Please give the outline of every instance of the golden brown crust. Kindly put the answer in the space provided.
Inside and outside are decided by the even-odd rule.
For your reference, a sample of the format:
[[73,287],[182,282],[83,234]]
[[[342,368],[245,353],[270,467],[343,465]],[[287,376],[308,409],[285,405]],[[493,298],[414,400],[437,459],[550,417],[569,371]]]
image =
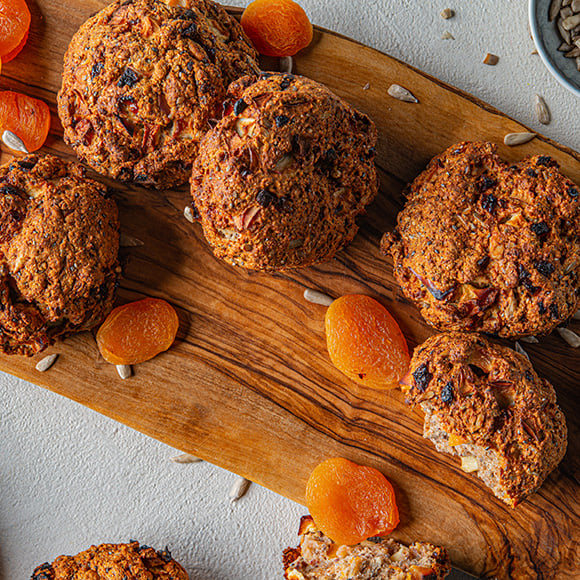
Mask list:
[[116,0],[83,24],[72,40],[65,57],[62,87],[57,99],[66,142],[72,146],[80,158],[100,173],[123,180],[161,188],[179,185],[188,181],[192,161],[197,151],[199,140],[209,127],[210,120],[219,116],[228,84],[240,76],[258,71],[258,56],[237,21],[219,5],[209,0],[185,0],[185,6],[169,6],[159,0]]
[[377,135],[373,122],[365,115],[358,112],[324,86],[305,78],[292,75],[264,73],[258,77],[244,77],[229,88],[229,112],[203,140],[193,169],[192,194],[206,238],[217,256],[232,264],[258,270],[279,270],[310,265],[329,259],[353,238],[357,230],[355,219],[374,198],[378,189],[378,180],[373,158]]
[[103,319],[112,307],[120,269],[118,264],[119,224],[116,204],[108,195],[106,187],[85,177],[81,166],[63,161],[53,156],[30,155],[0,167],[0,350],[9,354],[35,354],[56,340],[75,332],[91,329]]
[[426,321],[440,330],[477,330],[507,337],[548,333],[576,312],[580,304],[580,243],[578,232],[580,217],[579,188],[559,172],[557,163],[546,156],[530,157],[510,167],[496,155],[496,146],[490,143],[462,143],[452,147],[431,161],[427,168],[409,187],[407,204],[399,215],[396,231],[382,237],[381,252],[393,256],[395,277],[406,295],[416,303]]
[[139,546],[138,542],[133,541],[126,544],[102,544],[98,546],[94,546],[74,556],[60,556],[52,564],[46,563],[36,568],[32,576],[32,580],[182,580],[188,580],[188,575],[181,565],[174,560],[168,550],[157,551],[147,546]]
[[283,559],[285,580],[443,580],[450,571],[449,556],[444,548],[427,543],[415,542],[409,546],[402,544],[391,538],[371,538],[353,546],[337,545],[317,529],[311,517],[302,517],[300,534],[301,538],[300,546],[296,549],[288,548],[284,551]]
[[[407,402],[412,405],[420,404],[426,413],[425,434],[434,441],[440,450],[463,456],[477,454],[480,458],[482,477],[500,499],[513,506],[538,488],[563,457],[566,451],[567,433],[564,415],[556,403],[556,394],[549,382],[538,377],[527,358],[509,348],[492,344],[481,335],[454,332],[433,336],[416,348],[412,358],[409,372],[401,383],[408,389]],[[450,444],[448,435],[454,435],[455,441]]]

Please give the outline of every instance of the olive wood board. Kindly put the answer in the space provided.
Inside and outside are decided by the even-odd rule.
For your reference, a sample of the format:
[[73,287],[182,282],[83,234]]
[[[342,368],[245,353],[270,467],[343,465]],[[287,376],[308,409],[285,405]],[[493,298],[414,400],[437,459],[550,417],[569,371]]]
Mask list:
[[[568,454],[537,493],[513,510],[495,498],[476,476],[462,473],[457,459],[438,453],[422,436],[422,415],[405,406],[401,392],[368,389],[353,383],[332,366],[327,354],[324,333],[324,307],[305,302],[302,291],[309,286],[334,296],[360,292],[378,298],[397,317],[411,348],[433,333],[413,305],[404,299],[393,278],[391,262],[380,255],[378,247],[381,234],[392,229],[403,202],[402,187],[422,170],[431,157],[458,141],[489,140],[499,143],[500,153],[511,162],[532,153],[554,156],[569,177],[580,184],[580,154],[541,136],[525,145],[509,149],[503,145],[504,134],[529,130],[481,101],[384,54],[329,31],[316,29],[313,44],[295,59],[295,72],[320,81],[373,118],[379,130],[377,161],[381,177],[381,192],[360,223],[361,230],[351,245],[328,263],[302,270],[270,275],[236,269],[214,258],[198,226],[185,221],[182,213],[188,201],[188,190],[160,192],[116,184],[123,232],[142,240],[143,246],[122,249],[124,272],[117,301],[121,303],[151,295],[169,300],[179,312],[180,332],[171,350],[134,368],[134,377],[121,381],[114,367],[102,361],[91,333],[75,336],[47,350],[61,355],[49,372],[36,372],[35,364],[45,353],[33,358],[0,356],[0,369],[63,395],[172,446],[237,473],[303,504],[305,485],[312,468],[327,457],[342,456],[380,469],[395,485],[402,521],[393,536],[406,541],[418,539],[446,545],[456,566],[486,578],[579,578],[580,570],[580,411],[578,354],[555,333],[526,348],[539,374],[552,380],[569,425]],[[44,150],[73,160],[73,152],[64,144],[55,106],[64,53],[70,39],[82,22],[107,4],[102,0],[28,0],[34,17],[29,42],[17,59],[3,66],[0,87],[38,96],[50,104],[53,117],[51,132]],[[392,82],[410,89],[420,103],[405,103],[386,95]],[[10,159],[9,150],[3,150],[2,161]],[[570,326],[580,332],[577,321]]]

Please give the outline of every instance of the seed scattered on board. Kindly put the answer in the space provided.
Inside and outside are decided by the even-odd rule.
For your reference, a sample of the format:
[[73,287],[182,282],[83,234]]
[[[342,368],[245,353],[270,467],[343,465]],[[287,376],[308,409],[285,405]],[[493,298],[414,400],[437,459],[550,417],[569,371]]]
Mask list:
[[193,223],[195,222],[193,209],[189,206],[184,207],[184,216],[189,222]]
[[371,85],[367,82],[363,87],[363,90],[369,90]]
[[325,306],[330,306],[334,300],[334,299],[327,295],[314,289],[308,288],[304,290],[304,299],[309,302]]
[[55,362],[59,356],[59,354],[50,354],[41,359],[36,365],[36,370],[40,372],[44,372],[48,370]]
[[12,150],[21,152],[27,154],[29,153],[23,141],[14,133],[8,130],[5,130],[2,135],[2,140],[4,144]]
[[230,490],[229,497],[232,503],[236,502],[244,496],[248,491],[251,484],[251,481],[242,477],[239,477],[232,486]]
[[132,374],[132,369],[130,365],[116,365],[116,369],[121,379],[128,379]]
[[560,335],[571,347],[576,348],[580,347],[580,337],[574,332],[569,329],[565,328],[557,328],[557,330]]
[[121,232],[119,243],[121,247],[136,247],[143,246],[144,242],[137,238]]
[[419,103],[419,101],[410,91],[403,87],[397,84],[392,84],[387,91],[389,95],[396,99],[406,102],[413,103]]
[[539,343],[539,340],[534,336],[528,336],[526,337],[521,337],[519,340],[522,342],[530,344],[535,344]]
[[530,141],[536,137],[536,133],[524,132],[519,133],[510,133],[505,135],[504,140],[504,144],[511,147],[524,144]]
[[543,97],[537,94],[535,96],[535,109],[538,120],[540,123],[546,125],[550,123],[551,119],[551,114],[547,105]]
[[580,320],[580,310],[579,310],[573,315],[573,319],[576,320]]
[[516,341],[515,344],[515,351],[523,355],[529,360],[530,360],[528,353],[526,352],[518,341]]
[[280,60],[279,64],[280,72],[284,73],[291,74],[293,69],[293,59],[290,55],[285,57],[281,57]]
[[195,456],[190,454],[185,453],[169,458],[172,462],[180,464],[189,464],[202,462],[203,460]]

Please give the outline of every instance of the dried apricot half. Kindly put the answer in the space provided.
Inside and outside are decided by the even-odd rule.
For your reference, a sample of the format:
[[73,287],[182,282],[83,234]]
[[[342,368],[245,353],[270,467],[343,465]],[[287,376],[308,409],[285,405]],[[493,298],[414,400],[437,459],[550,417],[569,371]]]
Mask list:
[[0,0],[0,56],[3,62],[7,62],[16,56],[24,46],[27,38],[31,20],[31,15],[25,0]]
[[50,127],[50,109],[45,102],[23,94],[10,91],[1,91],[0,96],[0,134],[7,130],[17,135],[23,142],[30,153],[41,148],[47,138]]
[[407,372],[410,361],[407,343],[398,325],[387,309],[371,297],[362,295],[346,295],[334,301],[329,307],[326,313],[325,323],[327,346],[330,358],[334,365],[348,377],[363,385],[374,387],[397,388],[399,379]]
[[262,54],[268,56],[293,56],[300,50],[308,46],[312,40],[313,34],[313,28],[303,8],[292,0],[253,0],[245,10],[241,19],[241,25],[257,50]]
[[393,531],[399,523],[399,514],[392,485],[384,475],[375,468],[360,465],[343,458],[334,458],[323,461],[315,468],[309,478],[306,490],[306,502],[311,515],[318,528],[336,543],[350,545],[358,543],[372,536],[383,536]]
[[178,316],[174,308],[167,302],[161,299],[145,298],[145,299],[123,305],[114,309],[105,320],[97,332],[97,342],[99,350],[106,361],[116,365],[129,365],[136,364],[146,361],[167,350],[174,342],[179,324]]

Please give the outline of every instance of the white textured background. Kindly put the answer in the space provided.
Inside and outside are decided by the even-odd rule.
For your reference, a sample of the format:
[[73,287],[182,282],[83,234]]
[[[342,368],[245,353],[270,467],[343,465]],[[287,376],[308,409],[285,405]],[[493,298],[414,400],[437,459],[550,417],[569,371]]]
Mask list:
[[[27,579],[36,565],[64,553],[76,553],[94,543],[128,541],[131,537],[159,548],[169,546],[174,556],[184,564],[193,580],[274,580],[281,577],[281,550],[295,543],[298,520],[305,509],[256,485],[237,504],[230,504],[227,493],[237,477],[209,464],[177,465],[168,460],[178,452],[52,393],[0,373],[0,580]],[[533,45],[528,32],[526,0],[458,0],[451,2],[416,0],[300,0],[313,22],[371,45],[471,93],[535,129],[580,151],[580,101],[559,85],[544,68],[538,56],[532,56]],[[536,92],[544,96],[552,112],[553,121],[547,128],[537,123],[532,102]],[[501,57],[498,66],[490,67],[480,63],[488,51]],[[445,21],[438,15],[445,6],[456,9],[456,18]],[[456,40],[441,40],[441,34],[448,30]]]

